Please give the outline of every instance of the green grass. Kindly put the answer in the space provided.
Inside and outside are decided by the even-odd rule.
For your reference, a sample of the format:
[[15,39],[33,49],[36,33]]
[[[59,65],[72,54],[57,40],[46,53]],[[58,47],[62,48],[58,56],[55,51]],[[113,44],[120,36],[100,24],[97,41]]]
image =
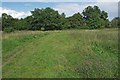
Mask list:
[[0,78],[2,78],[2,32],[0,30]]
[[118,31],[117,29],[113,29],[109,30],[110,29],[106,29],[104,30],[74,30],[56,31],[38,32],[40,31],[34,32],[27,31],[25,32],[18,32],[7,34],[3,34],[3,73],[3,78],[62,78],[110,78],[117,77],[118,75],[118,35]]

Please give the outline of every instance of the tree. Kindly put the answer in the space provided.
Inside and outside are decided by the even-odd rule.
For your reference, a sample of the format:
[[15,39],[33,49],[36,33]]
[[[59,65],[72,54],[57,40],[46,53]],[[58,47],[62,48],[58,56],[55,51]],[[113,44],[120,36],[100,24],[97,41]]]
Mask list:
[[81,14],[79,12],[77,13],[72,16],[68,18],[70,24],[70,28],[82,28],[84,24],[83,18]]
[[120,28],[120,17],[116,17],[111,21],[110,25],[111,23],[110,27],[113,28]]
[[31,25],[30,25],[32,20],[32,16],[27,16],[27,17],[23,19],[24,18],[18,19],[16,19],[15,28],[17,30],[29,30]]
[[103,11],[100,10],[98,6],[93,6],[95,7],[89,6],[88,7],[84,9],[82,13],[84,17],[85,21],[85,22],[90,29],[98,29],[99,28],[108,26],[109,20],[107,19],[108,15],[107,12]]
[[69,29],[70,28],[70,24],[68,18],[67,19],[65,13],[62,13],[59,21],[61,21],[57,24],[60,26],[60,29]]
[[13,31],[14,27],[13,29],[14,25],[15,22],[14,19],[12,16],[8,15],[5,13],[3,13],[2,16],[2,28],[3,32],[5,30],[7,30],[9,33],[9,29],[12,29],[10,31]]
[[100,10],[98,6],[93,6],[95,7],[89,6],[87,7],[83,10],[82,14],[79,13],[79,12],[69,17],[66,17],[65,13],[59,14],[57,10],[56,12],[54,9],[48,7],[44,9],[42,8],[43,9],[35,8],[32,12],[31,10],[32,15],[25,18],[17,19],[19,18],[14,18],[10,15],[8,15],[5,13],[2,14],[2,20],[0,20],[0,24],[2,24],[2,30],[4,31],[11,32],[15,30],[58,30],[65,29],[78,28],[82,29],[83,28],[94,29],[105,28],[109,27],[109,22],[111,25],[110,27],[117,27],[118,24],[120,27],[120,18],[114,18],[110,23],[108,19],[107,20],[108,16],[107,12],[103,11]]
[[32,24],[31,29],[34,30],[41,30],[39,29],[44,28],[46,30],[52,30],[56,29],[57,30],[61,29],[60,23],[59,25],[58,23],[60,22],[61,16],[58,12],[59,11],[56,11],[48,7],[49,8],[42,9],[38,9],[38,8],[33,11],[31,11],[33,20],[32,19],[31,26]]
[[0,32],[2,29],[2,18],[0,16]]

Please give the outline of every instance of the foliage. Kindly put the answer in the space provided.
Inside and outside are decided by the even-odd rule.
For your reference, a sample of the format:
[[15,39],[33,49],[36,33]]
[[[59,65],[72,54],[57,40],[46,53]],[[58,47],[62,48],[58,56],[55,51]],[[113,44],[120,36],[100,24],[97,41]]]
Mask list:
[[2,18],[0,16],[0,32],[2,29]]
[[54,30],[71,29],[92,29],[109,28],[110,26],[110,25],[115,27],[118,25],[116,24],[118,20],[116,19],[118,18],[113,19],[111,22],[111,24],[109,21],[107,18],[108,18],[108,13],[104,11],[101,11],[98,6],[89,6],[85,8],[81,14],[79,12],[72,15],[73,16],[67,17],[63,12],[62,14],[58,13],[59,12],[55,10],[49,7],[48,7],[44,9],[42,8],[43,9],[36,8],[32,11],[31,12],[32,15],[30,16],[25,17],[27,18],[22,18],[20,19],[14,18],[10,15],[8,15],[5,13],[2,14],[2,30],[5,31],[9,31],[7,30],[12,28],[11,27],[15,30],[43,30],[41,31],[50,30]]
[[13,27],[7,27],[9,28],[4,28],[4,31],[8,33],[13,32],[15,31]]
[[22,18],[16,21],[15,25],[15,29],[18,30],[28,30],[31,25],[30,24],[31,16],[29,16],[23,19]]
[[7,29],[7,28],[10,29],[10,27],[14,27],[14,18],[12,16],[8,15],[5,13],[3,13],[2,16],[2,30]]
[[103,11],[100,10],[98,6],[93,6],[95,7],[89,6],[83,10],[82,14],[84,15],[85,21],[85,22],[90,29],[97,29],[102,27],[103,25],[104,27],[108,26],[108,18],[107,20],[108,15],[107,12]]
[[70,28],[75,28],[82,27],[84,24],[82,15],[79,13],[77,13],[72,16],[68,18],[70,26]]
[[120,17],[115,17],[111,22],[110,27],[113,28],[120,28]]
[[61,25],[60,27],[59,22],[62,22],[60,21],[61,15],[57,12],[59,11],[56,11],[48,7],[49,8],[43,9],[36,9],[33,11],[31,11],[33,20],[31,21],[31,25],[32,25],[30,29],[35,30],[40,30],[41,28],[41,27],[45,29],[46,30],[55,30],[53,29],[58,30],[62,29],[61,28]]

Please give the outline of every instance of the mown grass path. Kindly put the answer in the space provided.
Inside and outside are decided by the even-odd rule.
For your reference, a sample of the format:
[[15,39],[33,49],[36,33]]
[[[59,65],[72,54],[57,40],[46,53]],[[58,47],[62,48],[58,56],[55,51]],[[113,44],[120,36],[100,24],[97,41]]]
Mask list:
[[11,49],[3,49],[3,77],[8,78],[8,77],[15,78],[45,78],[66,77],[71,78],[78,77],[82,78],[87,77],[115,77],[118,75],[117,72],[118,57],[117,54],[118,50],[117,34],[117,30],[97,30],[93,31],[77,30],[69,30],[67,31],[53,31],[49,32],[39,33],[33,35],[21,36],[17,40],[16,36],[9,38],[4,39],[9,43],[5,44],[3,41],[4,48],[10,48],[6,45],[10,45],[9,41],[11,40],[11,43],[16,44],[18,45],[14,45]]

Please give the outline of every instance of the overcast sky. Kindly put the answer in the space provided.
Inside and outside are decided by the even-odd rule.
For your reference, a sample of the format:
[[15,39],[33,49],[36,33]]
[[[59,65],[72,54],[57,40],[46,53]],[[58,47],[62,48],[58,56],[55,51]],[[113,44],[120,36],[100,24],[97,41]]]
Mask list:
[[[66,15],[67,16],[71,16],[75,13],[79,12],[81,13],[85,7],[86,8],[88,6],[92,6],[96,5],[100,7],[100,9],[105,11],[109,13],[108,14],[110,20],[113,19],[113,18],[118,16],[118,1],[120,0],[114,0],[114,2],[111,0],[88,0],[90,1],[86,0],[83,1],[79,0],[34,0],[34,3],[33,0],[10,0],[12,1],[8,0],[4,0],[3,2],[2,0],[2,7],[0,4],[0,14],[2,13],[6,13],[14,17],[15,18],[23,18],[32,14],[29,12],[35,9],[33,8],[43,8],[50,7],[54,9],[59,11],[59,13],[60,13],[64,12]],[[65,2],[62,1],[67,1]]]

